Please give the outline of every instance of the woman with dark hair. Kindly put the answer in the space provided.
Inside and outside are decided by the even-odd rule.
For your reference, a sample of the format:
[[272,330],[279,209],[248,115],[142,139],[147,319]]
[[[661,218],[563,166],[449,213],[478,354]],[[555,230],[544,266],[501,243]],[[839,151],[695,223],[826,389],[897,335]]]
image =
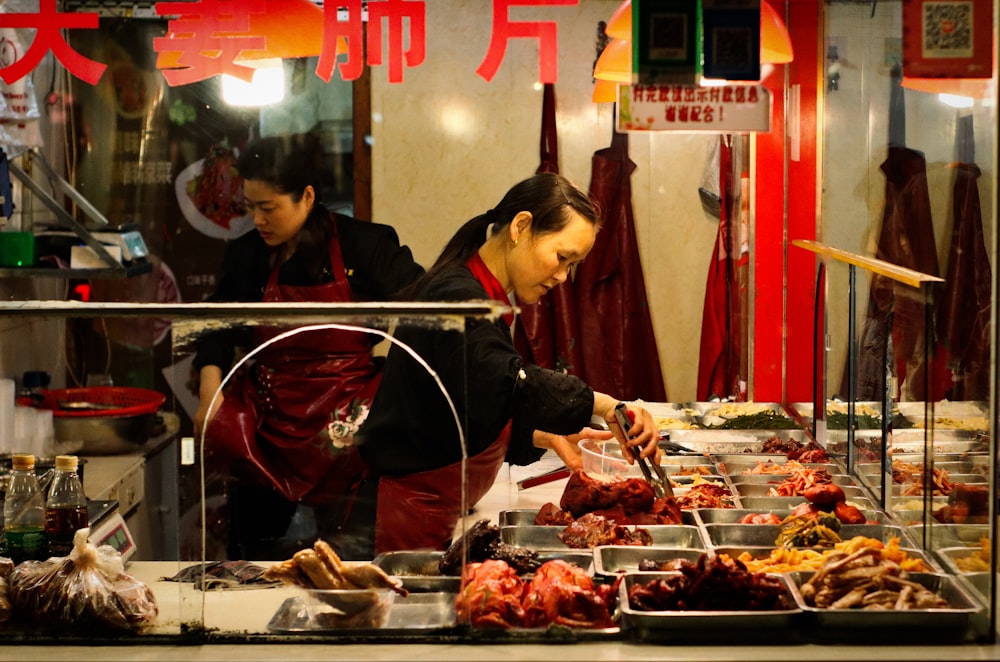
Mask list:
[[[199,435],[204,425],[208,466],[227,476],[231,557],[245,559],[280,559],[313,541],[317,533],[333,539],[364,468],[350,442],[350,430],[364,419],[378,384],[381,369],[371,354],[376,335],[340,330],[316,330],[297,334],[268,347],[256,356],[256,362],[233,379],[216,403],[216,411],[209,412],[210,401],[233,363],[236,348],[252,349],[285,329],[235,327],[208,334],[199,341],[193,365],[199,377],[199,404],[194,427]],[[321,202],[319,142],[308,136],[265,137],[249,145],[239,157],[237,167],[242,180],[244,201],[256,228],[229,243],[224,254],[220,284],[210,300],[233,302],[342,302],[388,300],[423,273],[392,227],[329,212]],[[315,506],[316,532],[307,527],[301,537],[284,535],[299,503]],[[347,430],[346,438],[330,437],[330,431]]]
[[[586,428],[595,415],[617,428],[613,411],[620,400],[592,390],[577,377],[524,363],[514,347],[510,330],[512,314],[496,320],[468,319],[464,332],[424,327],[400,327],[394,336],[414,349],[439,375],[467,429],[466,496],[470,508],[489,490],[503,462],[527,464],[537,460],[550,447],[573,469],[581,465],[577,440],[583,437],[611,438],[611,433]],[[455,419],[436,383],[410,355],[393,345],[388,354],[383,378],[370,415],[357,435],[361,456],[373,471],[361,491],[366,510],[355,508],[350,529],[370,532],[373,554],[402,549],[446,548],[461,514],[462,453]],[[514,292],[521,301],[532,303],[569,277],[570,271],[592,249],[601,219],[587,195],[556,173],[540,173],[513,186],[494,209],[473,218],[457,231],[431,269],[401,294],[405,298],[428,301],[462,301],[490,299],[509,305],[508,293]],[[629,404],[634,423],[625,442],[646,458],[659,453],[655,424],[647,410]]]

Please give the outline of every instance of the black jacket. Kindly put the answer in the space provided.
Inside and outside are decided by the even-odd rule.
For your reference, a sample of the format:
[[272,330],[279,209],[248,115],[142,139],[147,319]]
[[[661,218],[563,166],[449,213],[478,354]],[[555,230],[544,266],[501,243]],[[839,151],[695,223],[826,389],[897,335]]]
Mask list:
[[[396,292],[423,274],[423,268],[415,262],[409,248],[400,245],[397,233],[391,226],[363,221],[339,214],[330,214],[336,223],[343,261],[351,291],[356,301],[382,301],[392,299]],[[252,230],[228,243],[224,256],[218,288],[208,300],[215,302],[261,302],[272,268],[270,263],[271,249],[264,242],[257,231]],[[193,365],[196,370],[206,365],[216,365],[226,370],[232,365],[235,347],[247,347],[252,339],[250,330],[242,327],[209,333],[199,339]],[[300,256],[296,253],[282,265],[278,274],[279,282],[284,285],[317,285],[333,280],[328,257],[321,277],[317,280],[309,275]]]
[[[524,363],[515,348],[505,320],[468,319],[464,333],[421,325],[400,326],[394,336],[413,348],[435,370],[454,401],[460,421],[467,425],[467,452],[470,457],[489,447],[509,420],[513,420],[511,446],[506,459],[513,464],[527,464],[538,459],[544,451],[533,446],[530,437],[535,428],[559,434],[574,434],[591,422],[594,392],[578,378]],[[362,457],[377,474],[398,476],[446,466],[462,458],[455,418],[435,381],[411,356],[394,345],[389,351],[378,393],[358,437]],[[468,269],[460,268],[444,273],[427,286],[418,298],[427,301],[472,301],[489,299],[485,291]]]

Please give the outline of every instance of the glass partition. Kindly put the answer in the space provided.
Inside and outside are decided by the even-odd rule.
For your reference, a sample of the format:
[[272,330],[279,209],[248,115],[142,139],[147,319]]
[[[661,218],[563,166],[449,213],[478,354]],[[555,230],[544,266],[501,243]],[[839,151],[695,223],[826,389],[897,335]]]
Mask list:
[[959,385],[935,346],[935,296],[942,288],[942,279],[812,242],[794,242],[799,247],[816,252],[820,257],[819,281],[848,292],[847,310],[830,305],[818,322],[816,336],[830,338],[827,320],[847,317],[847,333],[818,349],[831,374],[840,368],[826,363],[836,342],[846,343],[846,359],[839,379],[828,377],[818,398],[826,402],[826,426],[813,426],[829,450],[846,454],[846,466],[904,538],[930,553],[947,577],[978,600],[984,606],[969,636],[992,637],[996,529],[995,512],[995,451],[991,439],[991,409],[987,401],[950,399]]
[[[138,541],[137,513],[172,513],[165,525],[176,533],[176,547],[141,550],[142,554],[123,556],[129,573],[152,589],[158,612],[150,623],[119,631],[101,629],[71,634],[90,641],[130,638],[143,642],[216,639],[241,641],[262,636],[293,636],[298,642],[313,629],[318,636],[344,628],[333,621],[325,628],[307,578],[283,576],[280,589],[245,591],[282,580],[261,573],[283,561],[291,564],[302,550],[314,550],[318,540],[328,541],[327,571],[341,560],[354,582],[372,582],[373,552],[345,540],[344,509],[335,492],[351,493],[351,485],[333,480],[350,466],[337,463],[321,475],[309,474],[310,464],[349,448],[364,416],[358,408],[338,418],[332,411],[321,435],[296,450],[322,445],[302,463],[272,464],[259,454],[260,469],[285,469],[284,480],[267,485],[264,473],[254,473],[227,456],[228,462],[212,461],[213,447],[204,447],[205,437],[181,436],[176,427],[162,433],[170,438],[169,459],[177,485],[170,498],[158,498],[151,483],[133,510],[125,511],[129,496],[115,483],[122,533]],[[467,319],[494,319],[507,310],[489,302],[441,304],[132,304],[27,301],[0,303],[0,315],[63,327],[70,321],[106,319],[132,325],[151,318],[171,321],[173,364],[181,364],[209,334],[237,330],[266,330],[225,380],[224,387],[231,387],[267,347],[279,347],[301,335],[328,332],[372,337],[372,344],[389,343],[405,348],[394,335],[412,329],[446,332],[461,347]],[[446,394],[461,441],[459,469],[453,474],[462,496],[454,511],[471,513],[467,518],[456,517],[455,536],[460,540],[473,519],[471,496],[466,490],[465,417]],[[118,467],[149,460],[150,445],[160,441],[144,437],[132,447],[115,449],[115,453],[84,458],[95,475],[118,471]],[[456,627],[453,602],[432,604],[417,594],[412,601],[394,594],[410,613],[423,612],[426,628]],[[198,395],[186,374],[167,378],[176,389],[162,406],[161,415],[192,407]],[[13,640],[65,638],[66,632],[24,623],[12,633]],[[209,443],[217,445],[238,436],[239,417],[225,420]],[[372,538],[371,520],[356,516],[349,531],[358,541]],[[275,485],[295,489],[295,478],[313,479],[318,489],[306,494],[283,494]],[[362,491],[352,505],[355,513],[374,515],[373,494]],[[352,629],[369,636],[385,636],[386,630],[376,630],[359,622]],[[425,554],[426,571],[437,575],[438,556]],[[451,600],[460,577],[439,578],[449,583]],[[406,503],[398,504],[404,523],[411,524]],[[82,402],[95,394],[78,389],[73,391]],[[242,438],[248,458],[253,455],[252,442]],[[456,554],[460,568],[466,552],[460,545]],[[65,451],[71,440],[57,440]],[[319,388],[304,395],[318,398]],[[439,376],[428,368],[443,391]],[[390,568],[392,576],[406,573]],[[243,396],[228,392],[234,400]]]

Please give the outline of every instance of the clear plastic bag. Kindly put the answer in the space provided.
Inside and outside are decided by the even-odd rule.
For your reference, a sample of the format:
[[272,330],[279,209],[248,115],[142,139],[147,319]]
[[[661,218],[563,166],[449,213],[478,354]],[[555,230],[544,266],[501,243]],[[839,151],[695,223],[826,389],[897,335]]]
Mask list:
[[74,548],[67,557],[54,557],[44,561],[27,561],[16,567],[9,580],[9,591],[14,614],[17,618],[47,625],[70,625],[83,628],[102,627],[117,630],[137,630],[149,626],[156,620],[158,609],[153,593],[146,584],[125,572],[120,554],[110,546],[96,547],[87,541],[90,529],[81,529],[74,535]]

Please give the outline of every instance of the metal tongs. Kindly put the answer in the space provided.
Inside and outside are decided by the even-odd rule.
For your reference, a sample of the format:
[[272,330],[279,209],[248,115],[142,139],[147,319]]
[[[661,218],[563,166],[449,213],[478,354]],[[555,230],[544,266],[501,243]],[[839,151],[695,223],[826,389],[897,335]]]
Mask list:
[[[646,481],[650,483],[656,498],[663,498],[674,495],[668,478],[663,468],[657,463],[644,458],[623,443],[621,447],[624,454],[630,455],[638,465]],[[629,418],[625,403],[619,403],[615,408],[615,417],[627,442],[629,429],[632,424]]]

